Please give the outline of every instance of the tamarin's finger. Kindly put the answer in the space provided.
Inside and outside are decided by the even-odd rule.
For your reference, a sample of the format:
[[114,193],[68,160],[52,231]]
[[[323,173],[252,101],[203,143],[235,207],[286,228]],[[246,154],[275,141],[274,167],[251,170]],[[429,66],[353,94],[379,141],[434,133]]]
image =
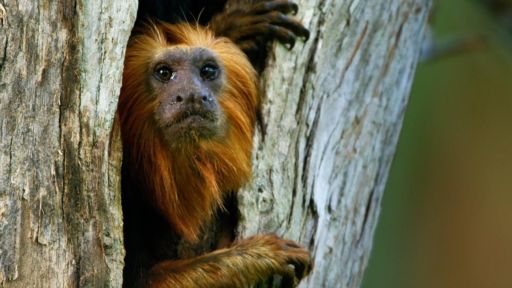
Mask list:
[[283,241],[282,239],[283,244],[287,246],[284,248],[297,248],[301,250],[303,250],[302,246],[301,246],[294,241],[290,240],[288,240],[284,239]]
[[247,53],[250,52],[254,52],[259,50],[260,48],[258,47],[261,47],[258,41],[254,40],[249,40],[245,41],[237,42],[238,47],[243,51]]
[[280,284],[280,288],[292,288],[296,286],[295,283],[296,282],[298,281],[293,277],[282,277],[281,283]]
[[280,287],[286,288],[290,288],[295,287],[298,281],[293,267],[289,265],[286,265],[283,269],[282,273],[280,274],[282,278]]
[[295,274],[298,279],[302,279],[303,278],[309,273],[308,269],[309,265],[308,263],[301,262],[297,262],[295,263],[294,264]]
[[277,12],[273,12],[269,13],[258,17],[259,22],[265,22],[276,25],[286,28],[290,30],[297,36],[303,37],[308,41],[310,32],[303,26],[301,22],[292,17],[286,15],[282,13]]
[[295,270],[295,274],[298,279],[301,279],[307,275],[308,275],[311,270],[311,260],[309,252],[306,249],[299,246],[298,248],[294,248],[290,250],[289,254],[293,253],[293,254],[288,261],[289,264],[293,265],[293,266]]
[[239,32],[240,35],[244,35],[243,38],[249,38],[253,36],[257,37],[259,35],[263,35],[268,38],[275,38],[280,42],[288,45],[288,49],[292,49],[295,44],[295,37],[294,33],[289,30],[279,26],[266,23],[262,23],[254,26],[247,27]]
[[252,12],[255,14],[262,14],[267,13],[273,11],[279,11],[284,13],[288,13],[292,12],[293,16],[294,15],[298,12],[298,5],[291,1],[279,0],[277,1],[268,1],[260,2],[256,4],[253,7]]
[[276,25],[267,24],[268,29],[268,33],[271,37],[275,37],[279,42],[289,45],[287,47],[290,51],[294,46],[296,41],[295,39],[295,35],[291,32],[288,30]]

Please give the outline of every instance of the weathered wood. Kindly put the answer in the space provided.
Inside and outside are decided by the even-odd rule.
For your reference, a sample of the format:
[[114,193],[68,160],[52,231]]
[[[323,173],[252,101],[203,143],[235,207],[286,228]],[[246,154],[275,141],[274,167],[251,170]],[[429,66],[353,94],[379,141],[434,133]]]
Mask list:
[[59,1],[8,0],[0,2],[0,117],[0,287],[121,287],[123,258],[122,227],[119,187],[120,148],[117,141],[110,144],[109,137],[120,87],[125,46],[134,21],[137,1],[101,1],[97,0]]
[[266,70],[262,86],[266,96],[263,102],[263,127],[258,131],[254,157],[254,180],[240,194],[242,221],[239,232],[244,236],[275,231],[284,237],[298,240],[313,252],[315,269],[300,287],[358,287],[367,264],[383,191],[399,133],[419,53],[422,36],[430,4],[429,0],[342,1],[324,0],[299,0],[299,16],[311,32],[310,40],[303,44],[299,42],[291,52],[278,45]]

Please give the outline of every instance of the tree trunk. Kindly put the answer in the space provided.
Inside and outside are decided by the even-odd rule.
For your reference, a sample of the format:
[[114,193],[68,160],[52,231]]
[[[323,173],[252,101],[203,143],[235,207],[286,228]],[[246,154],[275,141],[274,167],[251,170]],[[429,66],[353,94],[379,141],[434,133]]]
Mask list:
[[369,257],[385,184],[397,141],[418,57],[430,4],[430,0],[339,1],[319,0],[300,0],[299,16],[311,33],[310,39],[303,45],[300,41],[290,52],[278,44],[265,72],[262,86],[264,91],[263,112],[264,123],[257,135],[254,157],[254,180],[240,194],[242,221],[239,231],[245,236],[260,233],[276,232],[287,238],[296,239],[312,251],[314,258],[314,270],[300,287],[359,287]]
[[122,227],[119,187],[120,149],[119,142],[109,140],[120,87],[125,46],[135,18],[136,1],[104,1],[98,0],[58,1],[9,0],[0,2],[0,287],[121,287],[123,258]]
[[[291,52],[277,45],[263,78],[263,122],[256,136],[254,179],[240,194],[241,214],[240,234],[244,236],[260,233],[275,232],[288,238],[296,239],[311,249],[315,258],[315,268],[302,287],[358,287],[367,262],[384,186],[400,128],[429,6],[429,0],[340,1],[318,0],[301,0],[299,16],[312,33],[305,45],[299,42]],[[119,186],[120,146],[118,136],[109,138],[120,86],[124,49],[134,20],[136,1],[8,1],[0,1],[0,287],[121,287],[123,261],[122,230]]]

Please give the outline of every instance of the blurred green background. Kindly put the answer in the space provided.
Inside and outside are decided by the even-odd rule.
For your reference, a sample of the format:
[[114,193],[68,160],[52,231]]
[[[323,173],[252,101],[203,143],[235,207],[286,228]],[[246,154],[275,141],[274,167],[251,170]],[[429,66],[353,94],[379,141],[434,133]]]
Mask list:
[[[478,35],[486,35],[485,47],[458,52],[421,63],[418,68],[395,157],[384,198],[372,253],[362,288],[381,288],[466,287],[485,288],[512,287],[512,25],[505,29],[483,2],[494,2],[482,0],[444,0],[436,3],[431,23],[436,40]],[[496,1],[512,5],[512,0]],[[497,7],[496,13],[501,14],[503,7]]]

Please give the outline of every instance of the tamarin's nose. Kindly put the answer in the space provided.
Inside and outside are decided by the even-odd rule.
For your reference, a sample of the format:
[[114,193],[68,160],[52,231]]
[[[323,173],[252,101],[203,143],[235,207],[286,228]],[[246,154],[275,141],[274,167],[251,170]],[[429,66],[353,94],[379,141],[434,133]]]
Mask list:
[[203,105],[213,101],[213,97],[209,96],[208,94],[204,94],[196,93],[190,92],[192,93],[186,93],[183,95],[177,95],[173,97],[172,102],[178,103],[195,104],[201,104]]

